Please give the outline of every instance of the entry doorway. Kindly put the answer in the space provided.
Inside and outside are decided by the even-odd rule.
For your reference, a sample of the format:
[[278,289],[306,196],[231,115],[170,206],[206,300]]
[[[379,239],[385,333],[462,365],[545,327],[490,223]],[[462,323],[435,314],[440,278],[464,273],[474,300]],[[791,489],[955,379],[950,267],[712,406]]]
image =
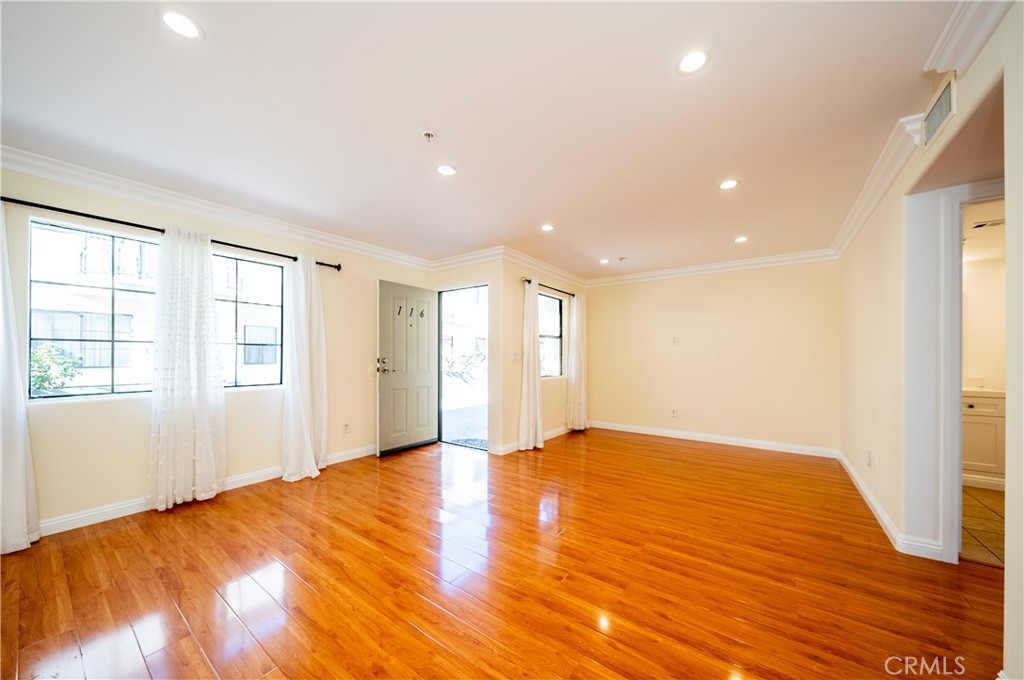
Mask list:
[[488,447],[488,363],[489,315],[488,302],[489,286],[480,285],[440,292],[440,313],[441,317],[440,342],[441,442],[487,451]]

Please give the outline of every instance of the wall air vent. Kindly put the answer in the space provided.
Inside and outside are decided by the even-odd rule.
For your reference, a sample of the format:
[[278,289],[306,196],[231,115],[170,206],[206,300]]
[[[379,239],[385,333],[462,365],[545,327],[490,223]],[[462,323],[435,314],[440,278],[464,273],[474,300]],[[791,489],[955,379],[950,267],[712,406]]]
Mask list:
[[923,127],[924,139],[924,145],[927,147],[943,128],[945,124],[955,112],[955,79],[951,76],[945,82],[943,87],[933,101],[926,114]]

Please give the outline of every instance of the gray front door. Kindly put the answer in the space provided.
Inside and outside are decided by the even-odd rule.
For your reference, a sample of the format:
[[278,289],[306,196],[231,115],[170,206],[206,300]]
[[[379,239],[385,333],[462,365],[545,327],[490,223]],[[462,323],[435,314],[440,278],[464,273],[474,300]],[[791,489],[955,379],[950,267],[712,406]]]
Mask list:
[[438,441],[438,292],[384,281],[379,281],[378,387],[378,455]]

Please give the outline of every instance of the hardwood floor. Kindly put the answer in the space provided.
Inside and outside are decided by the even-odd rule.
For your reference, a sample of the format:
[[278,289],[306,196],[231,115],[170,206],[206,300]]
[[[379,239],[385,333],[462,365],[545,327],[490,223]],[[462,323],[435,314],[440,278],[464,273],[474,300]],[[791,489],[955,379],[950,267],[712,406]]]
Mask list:
[[440,444],[382,459],[366,458],[330,467],[316,481],[261,483],[163,513],[149,512],[50,537],[2,560],[2,676],[120,678],[362,678],[375,677],[504,678],[679,677],[733,680],[756,678],[884,678],[907,658],[962,660],[967,678],[992,679],[1001,668],[1002,570],[978,564],[947,565],[897,554],[837,461],[595,430],[550,440],[545,450],[499,457]]

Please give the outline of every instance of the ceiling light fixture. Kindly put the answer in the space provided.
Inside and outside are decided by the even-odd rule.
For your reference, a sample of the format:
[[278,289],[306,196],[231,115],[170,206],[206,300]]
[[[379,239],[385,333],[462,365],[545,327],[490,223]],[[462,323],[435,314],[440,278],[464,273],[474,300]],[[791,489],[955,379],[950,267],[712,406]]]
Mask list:
[[192,39],[200,39],[203,33],[197,23],[187,16],[177,11],[165,10],[161,16],[163,22],[166,27],[183,36]]
[[728,180],[724,181],[720,184],[720,189],[725,190],[733,189],[738,185],[738,181],[733,179]]
[[599,262],[601,265],[605,265],[609,264],[610,260],[606,258],[604,258],[599,261]]
[[745,243],[748,241],[748,237],[744,236],[739,236],[734,239],[734,243],[740,244]]
[[709,63],[710,57],[710,52],[705,49],[695,49],[685,54],[677,65],[677,69],[680,73],[685,75],[694,73],[702,69]]
[[437,172],[444,176],[451,176],[456,174],[457,170],[453,165],[444,164],[437,167]]
[[541,230],[545,232],[550,232],[554,230],[554,226],[553,225],[548,223],[549,224],[544,224],[541,226]]

